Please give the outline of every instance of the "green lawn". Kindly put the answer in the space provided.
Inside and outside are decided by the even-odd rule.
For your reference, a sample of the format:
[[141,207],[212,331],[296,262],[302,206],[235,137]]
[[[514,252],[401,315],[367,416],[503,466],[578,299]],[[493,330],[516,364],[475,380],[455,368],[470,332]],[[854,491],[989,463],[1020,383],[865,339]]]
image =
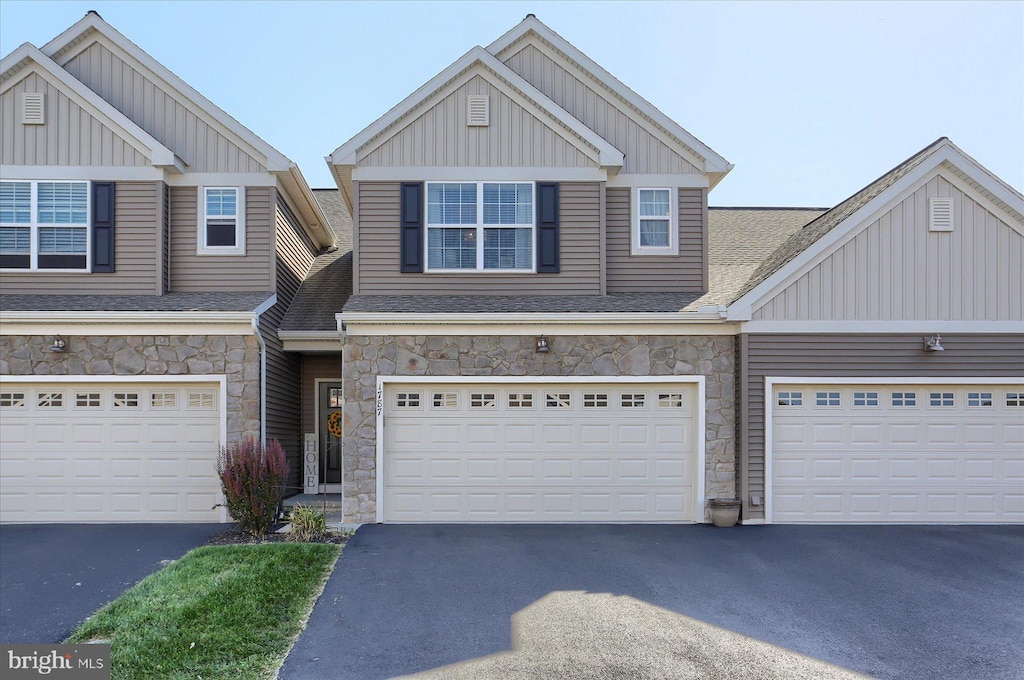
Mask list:
[[339,553],[338,545],[278,543],[197,548],[161,571],[150,576],[98,612],[75,631],[69,642],[81,642],[100,639],[111,643],[113,677],[130,679],[157,678],[273,678],[300,630]]

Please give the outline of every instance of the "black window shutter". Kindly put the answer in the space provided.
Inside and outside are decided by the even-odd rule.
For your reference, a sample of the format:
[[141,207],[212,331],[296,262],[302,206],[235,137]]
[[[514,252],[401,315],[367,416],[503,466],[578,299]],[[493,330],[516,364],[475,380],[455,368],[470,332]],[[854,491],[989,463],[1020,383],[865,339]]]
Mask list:
[[401,266],[400,271],[404,273],[423,272],[424,268],[423,246],[423,222],[424,218],[423,199],[424,183],[401,183]]
[[115,219],[115,182],[92,182],[92,233],[93,254],[92,271],[99,273],[110,273],[115,271],[115,245],[114,241]]
[[559,183],[537,183],[537,273],[556,273],[560,272],[559,237]]

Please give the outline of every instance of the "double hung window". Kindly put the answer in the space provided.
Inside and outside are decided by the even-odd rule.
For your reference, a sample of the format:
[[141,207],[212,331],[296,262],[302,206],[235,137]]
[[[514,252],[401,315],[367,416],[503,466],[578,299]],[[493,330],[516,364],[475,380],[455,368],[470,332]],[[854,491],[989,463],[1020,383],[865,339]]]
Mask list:
[[0,268],[40,270],[88,270],[88,258],[90,221],[89,183],[82,181],[69,182],[53,181],[2,181],[0,185]]
[[636,188],[634,199],[634,216],[631,241],[632,245],[631,251],[633,255],[678,255],[678,231],[676,227],[675,206],[672,188]]
[[490,271],[535,272],[534,255],[535,229],[534,184],[529,182],[428,182],[426,186],[426,271]]
[[198,253],[203,254],[245,254],[244,208],[244,191],[238,187],[203,187],[201,191],[201,215],[199,227],[199,244]]

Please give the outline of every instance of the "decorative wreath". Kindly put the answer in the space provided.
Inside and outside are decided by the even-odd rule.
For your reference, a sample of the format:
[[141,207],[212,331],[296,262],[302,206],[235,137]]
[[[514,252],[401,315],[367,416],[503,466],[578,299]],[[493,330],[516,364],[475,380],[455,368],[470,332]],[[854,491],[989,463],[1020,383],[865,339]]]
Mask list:
[[327,421],[327,429],[334,437],[341,437],[343,433],[342,426],[342,411],[336,411],[331,413]]

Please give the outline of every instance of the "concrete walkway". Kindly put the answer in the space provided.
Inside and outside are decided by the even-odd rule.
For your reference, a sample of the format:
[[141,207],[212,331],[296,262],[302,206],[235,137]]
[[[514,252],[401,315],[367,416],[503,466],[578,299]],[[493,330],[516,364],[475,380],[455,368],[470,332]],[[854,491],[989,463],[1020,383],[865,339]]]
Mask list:
[[384,678],[412,674],[433,678],[526,677],[736,678],[849,677],[852,672],[887,678],[1024,678],[1024,606],[1024,527],[818,527],[776,526],[721,529],[705,526],[430,526],[366,525],[349,542],[304,632],[283,666],[281,679]]

